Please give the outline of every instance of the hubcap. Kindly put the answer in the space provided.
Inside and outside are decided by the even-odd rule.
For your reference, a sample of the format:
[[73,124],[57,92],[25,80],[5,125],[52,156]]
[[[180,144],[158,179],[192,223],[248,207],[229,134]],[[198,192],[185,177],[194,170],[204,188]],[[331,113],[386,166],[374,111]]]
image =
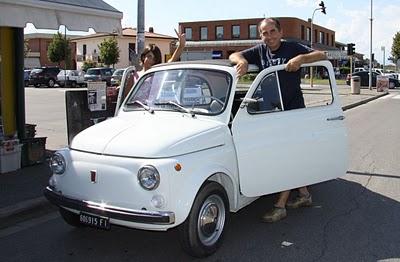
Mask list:
[[198,230],[199,238],[202,243],[207,246],[211,246],[217,242],[222,233],[225,221],[225,207],[224,203],[222,199],[219,195],[210,195],[204,202],[200,210],[198,220]]

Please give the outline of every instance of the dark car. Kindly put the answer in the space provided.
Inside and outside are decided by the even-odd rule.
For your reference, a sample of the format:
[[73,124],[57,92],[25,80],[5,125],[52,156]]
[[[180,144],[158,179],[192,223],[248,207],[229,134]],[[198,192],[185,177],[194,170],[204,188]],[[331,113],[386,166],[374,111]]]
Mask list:
[[113,73],[113,69],[111,68],[102,67],[102,68],[89,68],[84,76],[84,80],[85,82],[90,81],[105,81],[107,84],[107,86],[111,86],[111,78]]
[[49,87],[54,87],[56,83],[57,75],[60,71],[61,70],[57,67],[40,67],[42,68],[38,68],[34,69],[30,72],[29,81],[30,84],[36,86],[34,87],[38,87],[41,85],[45,85]]
[[[352,74],[353,75],[348,74],[347,77],[346,81],[347,85],[350,85],[351,83],[351,76],[359,76],[360,78],[360,85],[363,86],[369,86],[369,71],[360,71]],[[389,77],[389,88],[393,88],[398,87],[400,86],[400,83],[398,79],[393,78]],[[377,77],[381,74],[375,73],[377,72],[372,72],[372,86],[376,87]]]

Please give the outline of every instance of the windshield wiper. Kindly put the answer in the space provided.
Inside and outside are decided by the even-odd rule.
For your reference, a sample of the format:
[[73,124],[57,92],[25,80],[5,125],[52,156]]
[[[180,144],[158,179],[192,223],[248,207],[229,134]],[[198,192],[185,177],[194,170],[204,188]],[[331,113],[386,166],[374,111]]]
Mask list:
[[139,100],[135,100],[126,104],[128,106],[132,105],[137,104],[144,108],[146,110],[150,112],[150,113],[154,113],[154,111],[150,106],[146,105],[140,101]]
[[192,118],[193,117],[195,116],[195,112],[192,110],[190,110],[177,103],[173,101],[169,101],[165,102],[157,102],[153,104],[158,105],[171,105],[175,106],[178,110],[178,111],[186,113],[191,114]]

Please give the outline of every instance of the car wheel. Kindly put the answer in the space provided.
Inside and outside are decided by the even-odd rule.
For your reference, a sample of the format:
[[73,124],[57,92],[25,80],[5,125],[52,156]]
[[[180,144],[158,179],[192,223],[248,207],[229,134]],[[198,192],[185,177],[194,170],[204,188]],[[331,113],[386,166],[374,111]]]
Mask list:
[[49,79],[47,85],[48,87],[53,88],[55,86],[55,82],[54,79]]
[[77,86],[77,83],[74,81],[71,82],[71,87],[74,88]]
[[34,84],[34,88],[35,86],[36,88],[41,86],[39,85],[41,84]]
[[196,197],[188,217],[184,223],[179,227],[180,241],[182,246],[185,251],[191,255],[197,257],[205,257],[211,255],[218,249],[222,242],[224,233],[224,228],[227,223],[229,214],[229,205],[227,196],[225,190],[217,183],[211,182],[205,184],[200,190]]
[[29,81],[25,80],[24,82],[24,86],[27,87],[29,86]]
[[84,225],[79,222],[79,215],[78,215],[63,208],[60,208],[59,211],[61,216],[66,223],[74,227],[83,227]]
[[395,87],[395,83],[393,82],[389,82],[389,87],[390,89],[394,89]]

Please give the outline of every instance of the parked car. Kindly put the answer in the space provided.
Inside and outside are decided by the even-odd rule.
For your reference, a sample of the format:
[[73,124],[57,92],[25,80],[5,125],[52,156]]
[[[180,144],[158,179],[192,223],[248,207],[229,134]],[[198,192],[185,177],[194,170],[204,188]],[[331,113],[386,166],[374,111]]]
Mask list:
[[367,71],[366,69],[362,67],[357,67],[359,68],[354,68],[354,72]]
[[331,93],[317,106],[285,111],[280,90],[286,80],[280,75],[285,74],[283,65],[268,68],[260,72],[248,90],[238,88],[236,69],[227,61],[192,62],[156,65],[140,77],[124,101],[117,103],[117,115],[112,118],[85,129],[75,137],[69,147],[56,152],[51,159],[53,174],[45,191],[46,198],[59,207],[60,214],[67,223],[75,227],[90,226],[101,229],[110,229],[112,225],[148,230],[163,231],[177,227],[183,248],[191,255],[201,257],[211,255],[221,245],[230,212],[237,212],[261,196],[337,178],[346,173],[348,152],[343,112],[338,97],[333,69],[329,61],[321,61],[310,65],[324,67],[329,73],[330,80],[326,90]]
[[119,86],[121,82],[122,77],[125,70],[125,68],[121,69],[116,69],[113,74],[111,78],[111,86]]
[[45,85],[49,87],[54,87],[56,83],[57,76],[60,70],[58,67],[40,67],[42,68],[38,68],[34,69],[30,72],[29,81],[30,84],[36,86],[34,87],[38,87],[41,85]]
[[29,86],[29,77],[31,70],[24,70],[24,85],[25,87]]
[[113,73],[113,69],[111,68],[104,67],[100,68],[89,68],[84,76],[84,81],[105,81],[107,84],[107,86],[111,86],[111,78]]
[[82,71],[74,70],[61,70],[57,76],[57,84],[62,87],[67,86],[75,87],[77,86],[81,86],[85,85],[84,76],[83,72]]
[[[359,72],[353,73],[352,75],[348,74],[346,80],[347,85],[350,85],[351,83],[351,77],[354,76],[359,76],[360,78],[360,85],[363,86],[369,86],[369,72],[367,71],[361,71]],[[400,86],[400,84],[399,80],[395,78],[389,77],[389,88],[392,89]],[[376,72],[373,71],[372,74],[372,86],[375,87],[376,87],[377,77],[381,75],[380,74]]]

